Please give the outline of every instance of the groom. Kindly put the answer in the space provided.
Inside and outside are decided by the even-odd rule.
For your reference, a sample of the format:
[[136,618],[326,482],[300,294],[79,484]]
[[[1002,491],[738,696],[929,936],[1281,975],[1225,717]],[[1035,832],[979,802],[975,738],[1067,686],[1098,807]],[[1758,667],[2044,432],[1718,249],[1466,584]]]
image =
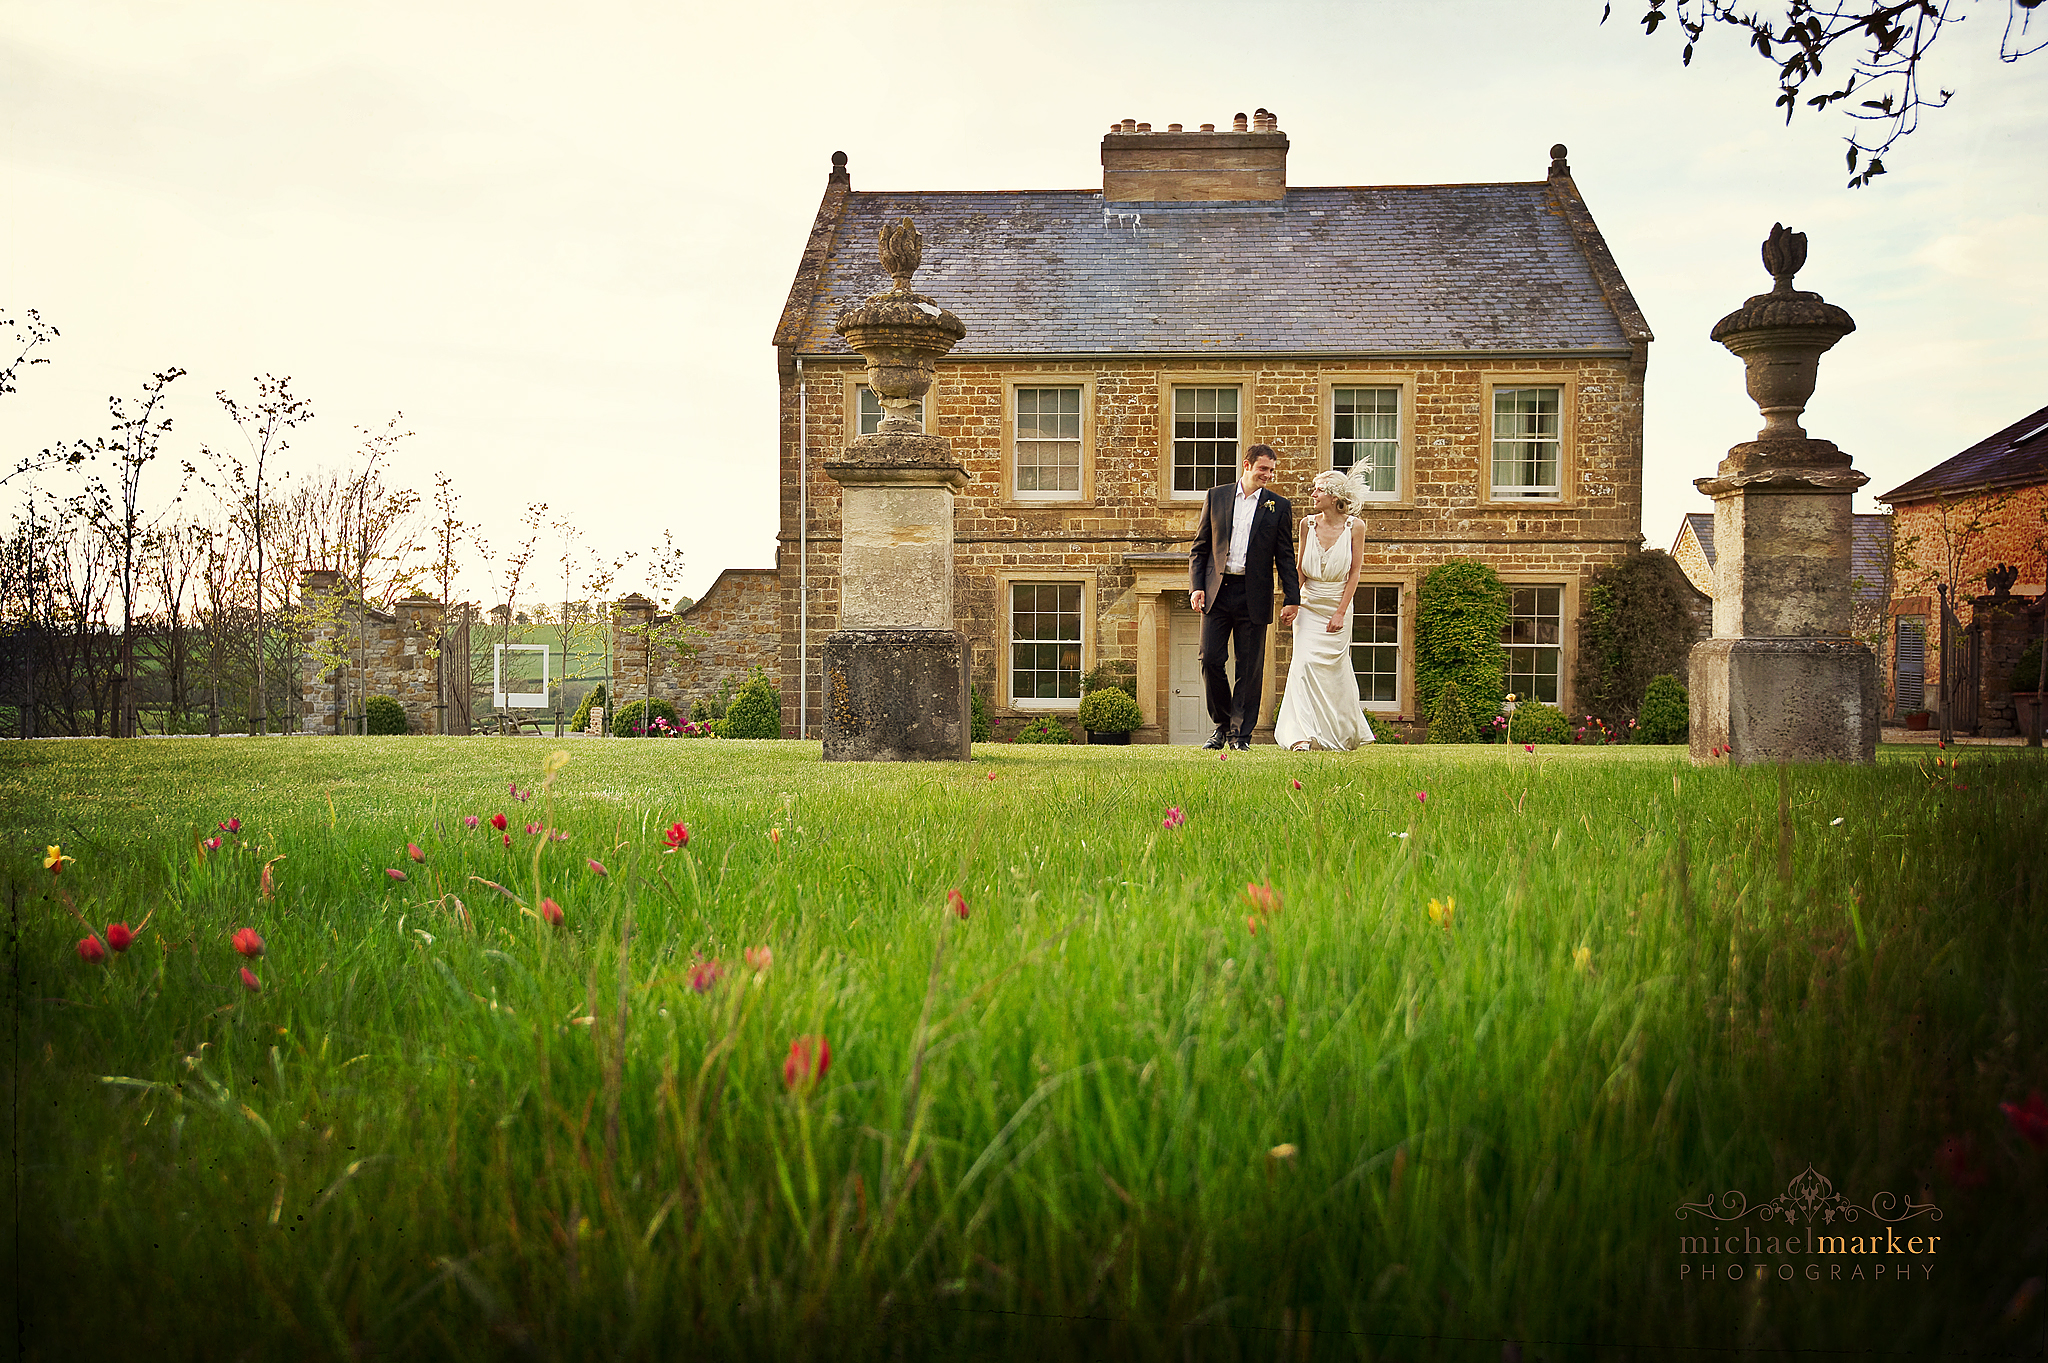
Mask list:
[[[1281,625],[1291,625],[1299,607],[1300,595],[1290,503],[1268,488],[1278,468],[1272,447],[1258,443],[1245,451],[1240,480],[1209,490],[1191,553],[1191,608],[1204,614],[1200,651],[1209,714],[1217,726],[1204,748],[1246,750],[1258,715],[1262,690],[1266,630],[1273,617],[1273,575],[1277,565],[1285,603],[1279,615]],[[1224,662],[1227,648],[1236,650],[1235,688],[1226,681]]]

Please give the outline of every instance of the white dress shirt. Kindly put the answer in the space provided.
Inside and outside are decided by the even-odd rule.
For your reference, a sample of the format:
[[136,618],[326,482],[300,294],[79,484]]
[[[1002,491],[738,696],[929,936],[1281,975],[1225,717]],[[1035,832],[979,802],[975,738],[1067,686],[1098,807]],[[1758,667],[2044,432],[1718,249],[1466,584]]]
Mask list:
[[1231,574],[1244,574],[1249,540],[1258,506],[1260,489],[1256,487],[1249,493],[1242,492],[1242,484],[1236,500],[1232,531],[1224,570]]

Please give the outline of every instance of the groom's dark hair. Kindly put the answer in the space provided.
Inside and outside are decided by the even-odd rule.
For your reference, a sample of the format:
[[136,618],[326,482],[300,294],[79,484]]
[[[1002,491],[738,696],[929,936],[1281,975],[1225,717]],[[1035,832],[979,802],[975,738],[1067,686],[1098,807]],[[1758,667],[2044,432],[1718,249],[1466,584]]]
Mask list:
[[1242,463],[1247,466],[1253,463],[1261,457],[1273,458],[1278,463],[1278,456],[1271,446],[1264,444],[1256,444],[1251,446],[1245,451]]

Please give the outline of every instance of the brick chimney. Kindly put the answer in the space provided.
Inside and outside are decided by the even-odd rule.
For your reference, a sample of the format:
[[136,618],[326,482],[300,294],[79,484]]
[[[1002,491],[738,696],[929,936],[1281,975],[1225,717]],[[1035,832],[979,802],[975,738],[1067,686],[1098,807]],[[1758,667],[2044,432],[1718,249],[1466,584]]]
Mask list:
[[1113,124],[1101,143],[1105,203],[1192,202],[1273,202],[1285,198],[1288,138],[1277,129],[1277,116],[1261,108],[1254,115],[1236,114],[1231,131],[1217,131],[1214,124],[1203,124],[1198,132],[1187,132],[1177,123],[1164,132],[1153,132],[1151,124],[1129,119]]

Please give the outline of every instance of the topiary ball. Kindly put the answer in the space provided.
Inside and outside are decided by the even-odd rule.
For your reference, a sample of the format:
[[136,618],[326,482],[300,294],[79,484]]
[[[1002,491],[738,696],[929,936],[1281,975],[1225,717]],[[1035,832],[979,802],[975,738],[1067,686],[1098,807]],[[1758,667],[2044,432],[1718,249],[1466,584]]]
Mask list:
[[1089,693],[1080,703],[1078,718],[1084,729],[1098,733],[1129,733],[1143,724],[1142,711],[1135,699],[1119,688],[1105,687]]
[[1639,712],[1637,733],[1639,742],[1651,744],[1676,744],[1686,742],[1689,725],[1689,696],[1686,688],[1671,675],[1659,675],[1648,683]]
[[1572,727],[1559,708],[1539,702],[1526,702],[1519,705],[1509,725],[1509,739],[1510,743],[1569,744],[1572,739]]
[[371,696],[365,703],[368,734],[375,736],[405,735],[409,729],[408,719],[402,704],[395,699],[387,696]]
[[756,669],[734,696],[716,730],[720,737],[740,739],[778,739],[783,735],[779,696],[763,670]]
[[1072,744],[1072,736],[1065,724],[1053,716],[1047,715],[1035,718],[1027,723],[1013,741],[1017,743],[1044,744]]
[[666,718],[672,727],[680,724],[679,716],[672,703],[658,696],[634,701],[622,706],[612,720],[612,732],[619,737],[636,737],[659,736],[661,731],[652,724],[655,717]]

